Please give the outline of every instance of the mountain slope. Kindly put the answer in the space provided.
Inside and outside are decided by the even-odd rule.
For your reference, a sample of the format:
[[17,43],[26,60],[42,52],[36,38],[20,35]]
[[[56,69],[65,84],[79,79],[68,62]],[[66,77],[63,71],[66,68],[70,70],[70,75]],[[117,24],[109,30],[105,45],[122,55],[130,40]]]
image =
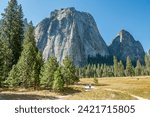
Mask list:
[[46,18],[37,25],[35,29],[35,34],[37,45],[38,48],[43,52],[43,56],[46,60],[51,56],[55,56],[60,63],[62,63],[65,56],[70,56],[72,59],[75,65],[80,66],[87,64],[88,55],[89,56],[95,56],[98,54],[102,56],[106,56],[109,55],[108,47],[107,46],[100,34],[97,27],[93,17],[88,13],[76,11],[75,8],[64,8],[66,9],[56,10],[52,12],[49,18]]
[[123,60],[124,62],[126,59],[128,55],[133,62],[134,62],[138,59],[142,62],[144,61],[144,57],[145,53],[143,48],[140,42],[139,41],[135,41],[134,37],[128,32],[124,30],[121,30],[118,34],[116,38],[114,39],[112,43],[109,47],[109,50],[111,54],[115,56],[119,59]]

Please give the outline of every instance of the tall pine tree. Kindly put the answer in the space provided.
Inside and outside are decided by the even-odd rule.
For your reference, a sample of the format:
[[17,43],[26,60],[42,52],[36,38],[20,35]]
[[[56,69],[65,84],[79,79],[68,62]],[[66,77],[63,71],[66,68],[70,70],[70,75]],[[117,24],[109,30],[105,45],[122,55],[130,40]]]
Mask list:
[[126,62],[126,76],[133,76],[134,74],[134,72],[131,60],[129,56],[128,55]]
[[114,66],[114,76],[117,77],[118,75],[118,61],[116,57],[114,56],[113,60]]
[[67,56],[67,58],[66,56],[63,62],[63,68],[62,72],[64,77],[64,81],[66,85],[67,86],[73,84],[74,84],[74,83],[79,81],[79,79],[76,75],[75,72],[76,74],[76,70],[74,65],[71,59]]
[[118,76],[123,77],[125,75],[124,72],[124,66],[121,60],[118,64]]
[[2,87],[2,85],[8,76],[8,74],[11,69],[12,65],[12,52],[8,45],[7,41],[4,40],[3,37],[0,36],[0,79],[1,83],[0,81],[0,87]]
[[54,73],[54,79],[53,86],[53,90],[57,92],[62,92],[64,88],[64,83],[63,76],[61,72],[61,68],[59,66],[58,68]]
[[12,55],[12,65],[17,63],[18,60],[20,56],[21,52],[21,44],[24,37],[23,38],[24,32],[23,18],[23,14],[21,5],[18,5],[17,0],[10,0],[8,3],[8,5],[6,9],[5,9],[3,14],[2,15],[2,23],[1,34],[3,38],[4,39],[8,41],[8,47],[11,49],[13,57]]
[[34,89],[38,89],[39,86],[40,88],[40,79],[41,81],[40,76],[41,69],[44,63],[43,59],[42,58],[42,53],[40,52],[38,52],[36,56],[35,63],[34,62],[33,70],[32,74],[34,79]]
[[44,65],[41,71],[41,74],[40,79],[41,79],[40,83],[41,87],[45,88],[52,89],[54,80],[54,74],[57,69],[59,66],[59,65],[56,58],[54,57],[50,57],[49,59]]
[[137,60],[136,66],[135,69],[135,74],[136,76],[140,76],[142,71],[142,67],[140,61],[141,60]]
[[145,56],[145,63],[146,75],[150,75],[150,55],[148,54],[146,55]]
[[[10,86],[21,86],[25,88],[32,87],[30,86],[35,86],[35,81],[39,81],[36,79],[40,78],[38,76],[39,74],[36,70],[36,65],[40,63],[36,61],[38,61],[37,59],[37,55],[38,51],[35,44],[34,31],[33,26],[29,25],[25,34],[25,37],[23,45],[23,50],[21,54],[21,56],[17,64],[14,66],[9,75],[7,82],[9,85]],[[38,67],[37,69],[39,69]],[[38,75],[36,74],[38,73]]]

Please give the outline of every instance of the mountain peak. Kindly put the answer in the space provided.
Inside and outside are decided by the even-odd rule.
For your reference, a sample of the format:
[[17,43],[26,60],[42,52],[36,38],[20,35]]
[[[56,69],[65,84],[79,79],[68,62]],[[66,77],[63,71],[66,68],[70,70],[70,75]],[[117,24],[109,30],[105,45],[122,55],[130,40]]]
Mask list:
[[144,57],[145,53],[143,48],[140,42],[135,40],[133,36],[127,31],[123,29],[123,30],[120,31],[117,36],[113,41],[111,45],[109,46],[109,50],[111,54],[124,61],[125,61],[127,56],[129,56],[130,57],[132,61],[136,61],[138,59],[142,61],[142,62],[144,61]]
[[63,8],[59,10],[54,10],[51,14],[50,18],[47,19],[38,24],[35,30],[35,35],[38,48],[42,51],[43,51],[43,56],[46,61],[50,56],[55,56],[60,63],[62,63],[65,56],[69,56],[71,57],[75,65],[80,66],[87,64],[89,55],[90,56],[94,57],[97,55],[105,56],[109,55],[109,52],[106,44],[101,36],[99,32],[95,21],[93,17],[88,13],[75,10],[75,8],[72,7],[68,8]]
[[69,14],[73,14],[71,13],[76,12],[76,9],[73,7],[70,7],[66,8],[62,8],[58,10],[58,9],[55,10],[51,12],[50,17],[55,17],[61,15],[65,16]]
[[120,37],[118,38],[120,41],[120,43],[124,41],[135,41],[133,36],[127,31],[123,29],[117,34],[117,37]]

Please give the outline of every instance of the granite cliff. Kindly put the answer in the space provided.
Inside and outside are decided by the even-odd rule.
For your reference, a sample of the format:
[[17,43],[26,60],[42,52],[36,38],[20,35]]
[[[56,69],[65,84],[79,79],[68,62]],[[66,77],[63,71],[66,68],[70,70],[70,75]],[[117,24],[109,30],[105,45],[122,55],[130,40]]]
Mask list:
[[89,56],[95,56],[98,54],[102,56],[108,56],[109,54],[108,48],[102,37],[99,32],[95,21],[93,17],[88,13],[75,10],[75,8],[63,8],[65,9],[56,10],[52,12],[51,11],[50,17],[46,18],[43,20],[36,26],[35,31],[35,36],[38,49],[43,52],[43,56],[46,61],[50,56],[55,56],[60,63],[62,63],[65,56],[70,56],[72,59],[75,65],[80,66],[87,64],[88,55]]
[[121,30],[116,37],[112,42],[113,43],[109,46],[109,50],[111,54],[112,55],[116,56],[119,59],[125,61],[128,55],[132,61],[135,62],[136,62],[137,58],[138,59],[142,62],[144,62],[144,58],[145,54],[144,50],[140,42],[135,40],[133,36],[127,31],[125,30]]

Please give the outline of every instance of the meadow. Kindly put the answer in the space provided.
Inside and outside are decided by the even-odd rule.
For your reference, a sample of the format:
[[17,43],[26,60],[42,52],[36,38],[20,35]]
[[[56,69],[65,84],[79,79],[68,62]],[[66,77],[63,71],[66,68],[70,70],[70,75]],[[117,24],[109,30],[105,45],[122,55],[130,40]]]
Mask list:
[[[42,90],[34,91],[31,89],[19,89],[21,88],[15,89],[0,89],[0,99],[6,99],[11,100],[9,99],[17,100],[17,99],[21,100],[23,99],[32,100],[36,99],[37,100],[46,100],[44,99],[53,100],[149,100],[150,98],[150,76],[142,76],[138,77],[124,77],[98,78],[98,84],[96,85],[94,84],[93,79],[94,78],[84,78],[80,79],[80,82],[76,84],[65,88],[64,92],[62,93],[55,93],[51,91],[47,90]],[[87,88],[89,87],[90,84],[91,86],[91,88]]]

